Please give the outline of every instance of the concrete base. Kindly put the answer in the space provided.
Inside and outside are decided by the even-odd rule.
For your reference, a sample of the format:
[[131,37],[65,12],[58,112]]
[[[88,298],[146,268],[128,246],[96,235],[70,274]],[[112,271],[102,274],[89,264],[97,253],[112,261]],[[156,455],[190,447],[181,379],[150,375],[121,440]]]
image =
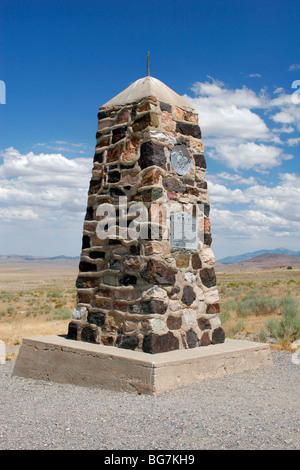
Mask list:
[[153,355],[135,351],[71,340],[61,336],[44,336],[24,339],[14,368],[13,375],[23,377],[76,385],[155,395],[186,385],[199,382],[205,379],[215,378],[234,373],[238,373],[263,367],[273,365],[270,349],[268,345],[262,343],[238,340],[226,339],[224,343],[191,349],[172,351]]

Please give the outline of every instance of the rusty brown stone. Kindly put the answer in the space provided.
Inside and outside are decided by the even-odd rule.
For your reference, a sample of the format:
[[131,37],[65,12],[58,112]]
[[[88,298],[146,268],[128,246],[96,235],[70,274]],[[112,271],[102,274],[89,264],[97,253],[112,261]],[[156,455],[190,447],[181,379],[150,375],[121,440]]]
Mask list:
[[161,174],[159,169],[157,168],[152,168],[146,173],[144,175],[141,181],[140,186],[147,186],[156,184],[160,181],[159,180]]
[[208,314],[213,314],[220,313],[220,307],[219,303],[214,303],[216,304],[211,304],[207,305],[206,312]]
[[122,157],[122,161],[127,162],[129,162],[135,160],[137,156],[137,152],[139,145],[140,139],[134,135],[128,138],[127,137],[125,149]]
[[204,330],[211,329],[211,325],[209,320],[205,318],[201,317],[197,320],[198,325],[201,330]]
[[142,277],[147,281],[151,283],[165,285],[175,285],[175,274],[173,270],[164,264],[159,261],[150,258],[145,268],[141,272]]
[[182,321],[181,317],[176,317],[172,315],[169,315],[167,319],[167,327],[171,330],[175,330],[180,329],[182,325]]
[[77,302],[80,303],[90,304],[92,300],[93,296],[93,292],[89,291],[82,290],[78,290],[77,293]]
[[108,310],[109,309],[113,306],[112,305],[111,299],[107,298],[103,298],[96,295],[95,298],[95,306],[100,308]]
[[207,346],[211,344],[211,342],[210,338],[209,333],[208,331],[204,331],[204,332],[201,337],[200,342],[200,346]]
[[200,258],[198,254],[192,254],[192,268],[195,269],[201,269],[202,265],[201,259]]
[[129,121],[130,116],[130,112],[129,109],[128,109],[124,108],[126,109],[121,109],[121,110],[118,114],[116,123],[119,124],[125,123]]
[[120,158],[123,150],[123,146],[120,144],[115,145],[117,146],[108,149],[107,154],[107,162],[109,163],[118,161]]
[[201,280],[204,286],[205,286],[208,288],[212,287],[216,285],[216,277],[215,273],[214,268],[209,268],[211,269],[205,268],[203,269],[201,269],[200,274]]
[[133,131],[134,132],[141,131],[145,129],[150,126],[153,127],[158,127],[159,125],[158,117],[156,113],[150,112],[148,113],[143,115],[135,120],[132,127]]

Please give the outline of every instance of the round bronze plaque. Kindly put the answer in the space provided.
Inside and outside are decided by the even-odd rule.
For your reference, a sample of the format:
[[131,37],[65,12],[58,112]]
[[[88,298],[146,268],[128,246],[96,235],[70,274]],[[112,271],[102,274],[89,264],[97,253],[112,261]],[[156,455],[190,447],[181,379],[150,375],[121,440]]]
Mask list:
[[189,170],[190,168],[191,158],[189,153],[185,145],[180,144],[175,146],[174,146],[171,152],[171,162],[173,167],[177,174],[181,175],[185,175]]

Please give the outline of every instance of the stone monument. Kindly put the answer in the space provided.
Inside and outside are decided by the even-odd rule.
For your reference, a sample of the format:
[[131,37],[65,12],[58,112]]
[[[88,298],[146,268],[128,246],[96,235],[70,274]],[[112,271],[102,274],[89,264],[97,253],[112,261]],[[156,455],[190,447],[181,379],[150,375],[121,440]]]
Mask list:
[[150,76],[138,80],[99,109],[97,139],[83,232],[81,260],[77,282],[77,305],[68,329],[68,338],[154,353],[205,346],[224,342],[225,337],[219,317],[219,309],[209,215],[209,201],[205,176],[206,163],[197,113],[189,103],[159,80]]
[[82,250],[77,281],[77,303],[66,335],[24,338],[14,368],[13,375],[76,385],[103,388],[156,395],[174,388],[212,378],[273,364],[268,344],[226,338],[219,317],[220,308],[216,281],[209,214],[209,202],[205,177],[206,164],[197,114],[190,104],[160,81],[148,75],[140,79],[100,108],[93,169],[89,187],[86,215],[83,229]]

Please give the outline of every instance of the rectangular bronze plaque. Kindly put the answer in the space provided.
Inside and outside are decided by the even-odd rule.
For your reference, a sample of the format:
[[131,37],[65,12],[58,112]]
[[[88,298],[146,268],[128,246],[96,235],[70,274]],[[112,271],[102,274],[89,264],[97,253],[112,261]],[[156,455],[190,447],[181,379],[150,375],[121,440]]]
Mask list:
[[175,249],[198,250],[197,224],[197,217],[190,214],[186,212],[181,212],[171,216],[171,249]]

